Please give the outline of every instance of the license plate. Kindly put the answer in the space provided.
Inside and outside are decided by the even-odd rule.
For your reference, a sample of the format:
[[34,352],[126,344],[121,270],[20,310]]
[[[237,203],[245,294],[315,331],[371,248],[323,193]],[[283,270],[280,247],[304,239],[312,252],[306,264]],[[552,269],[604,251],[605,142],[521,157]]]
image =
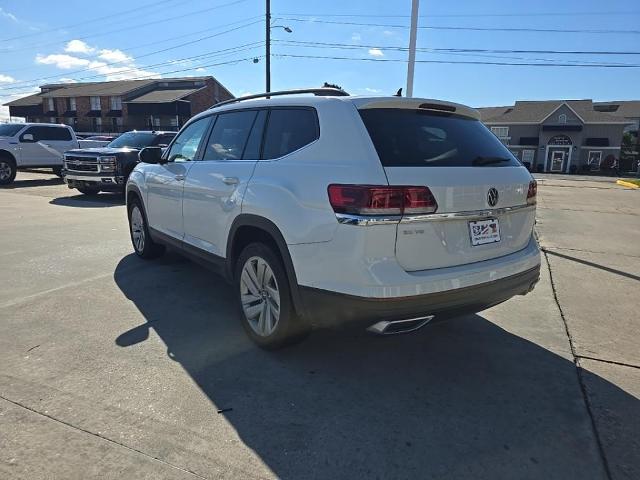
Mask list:
[[499,223],[497,219],[485,219],[487,220],[473,221],[469,222],[470,237],[472,246],[476,246],[491,243],[495,243],[500,241],[500,234]]

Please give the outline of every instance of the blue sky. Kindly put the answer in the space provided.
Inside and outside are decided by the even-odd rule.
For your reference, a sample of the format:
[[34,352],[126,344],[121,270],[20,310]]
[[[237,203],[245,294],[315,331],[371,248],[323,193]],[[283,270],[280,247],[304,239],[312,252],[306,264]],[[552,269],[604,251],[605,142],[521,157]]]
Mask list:
[[[177,0],[114,0],[104,3],[70,0],[51,2],[31,0],[0,0],[0,102],[34,91],[42,83],[164,76],[213,75],[236,95],[264,91],[264,45],[263,0],[221,0],[209,1]],[[406,51],[388,48],[407,48],[411,0],[329,0],[317,1],[272,0],[273,24],[291,27],[292,33],[273,28],[272,89],[280,89],[320,85],[325,81],[339,84],[353,94],[390,94],[406,84]],[[419,49],[565,50],[588,51],[640,51],[640,6],[628,1],[579,0],[520,2],[498,0],[443,2],[421,0],[419,25],[423,27],[418,32]],[[456,101],[475,106],[504,105],[519,99],[588,98],[599,100],[640,98],[640,68],[543,67],[464,64],[417,63],[414,95]],[[560,55],[545,53],[434,52],[425,50],[418,53],[417,59],[462,62],[576,62],[640,64],[640,55]],[[443,30],[439,27],[530,29],[607,30],[618,33],[568,33],[480,30]],[[280,55],[359,58],[364,60],[284,57]],[[621,30],[636,30],[632,35]]]

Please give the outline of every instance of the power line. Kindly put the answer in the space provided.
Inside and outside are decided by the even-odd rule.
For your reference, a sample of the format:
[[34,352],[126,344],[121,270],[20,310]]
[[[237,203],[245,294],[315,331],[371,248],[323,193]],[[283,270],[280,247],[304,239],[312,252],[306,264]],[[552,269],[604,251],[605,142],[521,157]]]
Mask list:
[[[127,73],[131,73],[146,69],[182,63],[195,60],[238,53],[262,47],[265,41],[260,41],[210,52],[189,57],[185,57],[149,65],[142,65],[133,67],[123,70],[113,72],[113,74],[120,75]],[[107,74],[100,73],[75,79],[76,80],[87,80],[103,77]],[[26,88],[30,85],[17,86],[13,85],[10,87],[1,88],[0,91],[10,90],[24,88]],[[186,70],[192,70],[205,67],[203,65],[198,64]],[[33,88],[38,85],[32,84]],[[87,71],[96,71],[90,69]]]
[[[159,1],[155,1],[129,10],[122,11],[108,15],[85,20],[79,23],[62,26],[21,35],[18,36],[1,39],[0,42],[10,41],[30,37],[36,36],[61,30],[69,29],[75,27],[97,22],[123,15],[147,8],[152,7],[156,8],[162,4],[177,1],[175,0],[163,0]],[[181,3],[185,3],[189,0],[185,0],[178,2]]]
[[[85,40],[89,38],[99,37],[133,29],[163,23],[169,21],[173,21],[190,16],[199,14],[246,2],[249,0],[235,0],[230,2],[218,5],[204,9],[175,16],[160,19],[150,22],[141,23],[117,29],[110,29],[106,31],[62,40],[63,43],[72,40]],[[43,44],[33,44],[14,49],[10,48],[3,49],[2,52],[14,52],[40,48],[52,45],[59,45],[60,41]]]
[[[580,64],[574,63],[528,63],[522,62],[518,63],[508,62],[467,61],[432,60],[416,60],[416,63],[447,64],[489,65],[504,66],[524,66],[547,67],[569,67],[598,68],[640,68],[640,64],[596,64],[584,63]],[[384,59],[362,58],[330,56],[310,55],[282,54],[274,54],[275,57],[305,58],[308,59],[324,59],[354,61],[385,62],[395,62],[406,63],[406,60],[398,59]]]
[[[597,34],[640,34],[640,30],[624,30],[602,29],[551,29],[533,28],[511,27],[467,27],[445,26],[424,26],[418,26],[419,29],[438,30],[465,31],[483,31],[524,32],[549,33],[574,33]],[[410,27],[406,25],[353,22],[342,21],[320,20],[311,18],[307,19],[288,17],[279,17],[281,20],[298,22],[343,25],[396,28],[407,29]]]
[[[281,40],[277,42],[286,47],[289,42],[293,42],[295,47],[313,48],[351,50],[374,49],[382,51],[407,51],[408,47],[387,47],[340,44],[326,44],[318,42],[298,42],[286,40]],[[467,56],[483,58],[493,58],[545,62],[558,62],[558,59],[548,58],[536,58],[517,56],[484,54],[480,53],[470,53],[454,51],[450,51],[447,49],[442,49],[445,51],[437,51],[437,49],[421,48],[417,48],[417,52],[441,55],[450,55]],[[581,61],[569,60],[564,63],[580,63],[601,65],[606,63],[599,61]],[[614,63],[609,62],[605,65],[631,65],[618,62]]]
[[[583,55],[640,55],[640,51],[586,51],[564,50],[521,50],[509,49],[449,48],[422,48],[418,47],[416,51],[433,52],[454,52],[477,53],[508,53],[523,54],[530,53],[534,54]],[[378,48],[382,50],[396,50],[405,51],[408,47],[396,46],[387,46],[358,44],[336,43],[309,41],[283,40],[272,40],[278,43],[287,43],[305,45],[347,47],[374,48]]]
[[[244,28],[264,21],[261,19],[220,32],[176,45],[144,54],[137,57],[137,60],[150,56],[176,49],[184,46],[193,44]],[[4,90],[19,88],[23,88],[28,84],[36,83],[53,78],[67,77],[75,73],[79,73],[91,71],[95,71],[95,68],[85,68],[69,72],[69,71],[59,74],[41,77],[34,79],[12,83],[12,87],[5,87]],[[131,60],[121,60],[123,61],[107,62],[99,67],[107,67],[129,62]],[[143,67],[135,67],[138,68],[145,68]]]
[[[480,13],[458,14],[436,14],[420,15],[419,18],[451,18],[504,17],[520,17],[569,16],[573,17],[578,16],[610,16],[633,15],[640,14],[640,10],[634,11],[625,11],[613,12],[609,11],[603,12],[538,12],[508,13]],[[387,14],[333,14],[321,13],[315,14],[293,13],[280,13],[276,16],[307,17],[350,17],[373,18],[410,18],[410,15]]]

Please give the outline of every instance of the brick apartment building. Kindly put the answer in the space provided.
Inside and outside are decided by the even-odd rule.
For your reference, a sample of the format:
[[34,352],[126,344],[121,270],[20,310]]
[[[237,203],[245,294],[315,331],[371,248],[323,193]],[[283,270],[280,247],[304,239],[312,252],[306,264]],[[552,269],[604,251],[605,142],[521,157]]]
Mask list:
[[120,81],[42,85],[40,93],[21,98],[7,103],[12,117],[24,117],[27,122],[64,123],[71,126],[78,132],[109,132],[116,133],[136,129],[176,130],[191,117],[217,103],[234,97],[224,86],[211,76],[202,77],[170,78],[143,80],[124,80]]

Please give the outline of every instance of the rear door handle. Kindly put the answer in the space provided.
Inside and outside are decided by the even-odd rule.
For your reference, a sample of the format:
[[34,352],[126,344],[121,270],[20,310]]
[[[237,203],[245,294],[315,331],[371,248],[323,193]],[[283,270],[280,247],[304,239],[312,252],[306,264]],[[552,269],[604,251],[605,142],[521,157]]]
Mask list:
[[236,177],[224,177],[223,179],[223,183],[225,183],[227,185],[236,185],[239,183],[239,179]]
[[178,174],[180,175],[176,175],[175,178],[176,181],[184,181],[185,179],[185,175],[184,175]]

